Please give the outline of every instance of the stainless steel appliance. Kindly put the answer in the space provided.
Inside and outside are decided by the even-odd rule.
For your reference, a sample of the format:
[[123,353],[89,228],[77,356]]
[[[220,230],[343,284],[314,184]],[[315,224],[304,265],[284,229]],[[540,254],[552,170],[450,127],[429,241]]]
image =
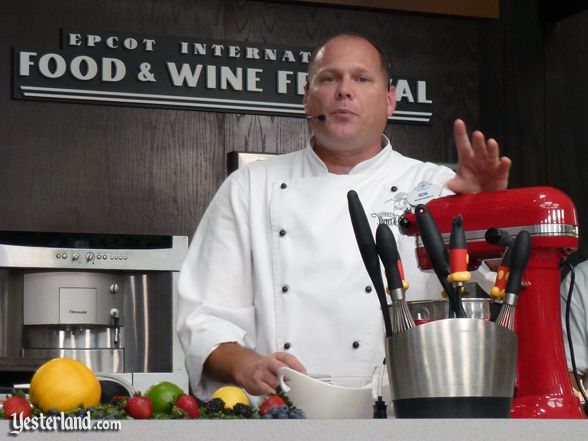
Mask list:
[[0,232],[0,387],[11,387],[16,383],[27,383],[35,369],[46,360],[56,357],[68,357],[82,361],[102,377],[125,382],[142,391],[157,381],[169,380],[188,390],[188,380],[184,365],[184,357],[175,332],[175,303],[179,270],[187,252],[188,242],[184,236],[154,236],[64,233]]

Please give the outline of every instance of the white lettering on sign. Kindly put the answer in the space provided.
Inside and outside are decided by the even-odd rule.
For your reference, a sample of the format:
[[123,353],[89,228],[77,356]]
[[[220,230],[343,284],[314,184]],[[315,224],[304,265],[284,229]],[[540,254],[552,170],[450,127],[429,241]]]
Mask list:
[[117,49],[121,47],[128,50],[134,50],[141,46],[143,50],[151,52],[154,48],[156,41],[153,39],[145,38],[140,41],[132,37],[123,38],[122,43],[120,37],[116,36],[109,36],[104,39],[101,36],[89,34],[85,36],[85,41],[81,34],[71,33],[67,35],[68,46],[79,46],[96,47],[102,43],[105,46],[111,49]]
[[200,73],[202,69],[202,65],[196,65],[193,71],[191,69],[191,65],[183,63],[181,69],[178,73],[177,67],[175,63],[168,62],[167,65],[169,74],[171,79],[174,86],[180,87],[184,85],[185,82],[188,87],[196,87],[200,76]]
[[232,58],[242,58],[256,60],[291,62],[295,63],[297,60],[303,63],[308,64],[311,55],[311,51],[299,51],[296,53],[291,50],[284,50],[278,51],[278,49],[266,48],[262,49],[248,46],[242,47],[235,45],[231,45],[227,46],[219,44],[214,44],[208,45],[204,43],[196,43],[183,41],[179,43],[179,50],[181,54],[192,55],[205,56],[209,54],[217,57],[226,56]]
[[[122,60],[116,58],[104,57],[100,59],[100,69],[97,61],[88,56],[81,55],[72,59],[69,63],[69,71],[73,77],[79,80],[86,81],[96,78],[100,70],[100,80],[107,82],[117,82],[122,80],[126,75],[126,68]],[[53,79],[62,77],[68,69],[68,64],[62,55],[52,53],[48,53],[43,55],[38,59],[37,70],[44,77]],[[38,53],[22,51],[20,55],[19,75],[25,77],[31,75],[31,67],[35,66],[35,60]]]
[[288,86],[291,82],[290,78],[293,74],[293,72],[289,71],[278,71],[277,74],[277,93],[282,94],[287,94],[288,92]]
[[108,58],[104,57],[102,64],[102,81],[109,82],[116,82],[120,81],[125,77],[126,73],[126,67],[124,63],[119,59],[113,58]]
[[97,75],[98,71],[98,67],[96,62],[91,57],[85,56],[79,56],[74,58],[71,62],[69,67],[71,73],[74,78],[81,80],[91,80]]
[[67,66],[65,61],[63,57],[57,54],[53,54],[49,53],[44,55],[39,59],[39,63],[38,68],[40,73],[44,76],[48,78],[58,78],[62,76],[66,71]]
[[258,75],[264,71],[261,69],[247,69],[247,85],[246,90],[252,92],[263,92],[263,88],[257,87],[261,79]]
[[413,92],[408,81],[407,80],[399,79],[396,84],[396,95],[398,102],[404,99],[409,102],[412,103],[416,102],[420,104],[431,104],[433,101],[427,98],[427,86],[426,81],[417,81],[417,87],[416,100]]
[[408,102],[414,103],[414,97],[411,90],[407,80],[398,80],[396,84],[396,96],[398,101],[399,101],[405,98],[409,101]]
[[427,85],[425,81],[418,81],[417,84],[417,98],[419,103],[427,104],[431,104],[432,100],[427,99]]
[[[221,66],[207,65],[205,72],[207,89],[217,89],[218,86],[223,90],[230,88],[237,91],[245,90],[249,92],[263,92],[263,89],[258,85],[261,80],[260,75],[264,70],[250,68],[244,69],[239,67],[234,69],[227,66]],[[180,68],[174,63],[168,61],[167,66],[169,75],[173,85],[177,87],[184,86],[194,88],[198,86],[200,79],[203,66],[200,64],[193,66],[187,63],[183,63]]]
[[[295,73],[291,71],[277,71],[277,88],[276,92],[279,94],[286,94],[290,93],[290,85],[293,83],[291,78]],[[296,95],[304,95],[304,87],[306,83],[307,76],[307,72],[296,72]]]
[[19,55],[19,76],[30,76],[30,67],[35,64],[31,61],[31,57],[37,56],[37,52],[28,52],[22,51]]

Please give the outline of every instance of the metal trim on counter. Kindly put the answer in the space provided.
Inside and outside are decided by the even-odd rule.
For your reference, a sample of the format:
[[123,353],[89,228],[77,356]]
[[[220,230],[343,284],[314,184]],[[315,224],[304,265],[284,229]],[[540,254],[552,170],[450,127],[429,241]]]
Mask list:
[[[205,439],[209,441],[221,440],[250,441],[277,439],[284,441],[318,440],[325,441],[356,441],[360,440],[379,441],[409,440],[430,441],[453,441],[457,438],[462,440],[491,441],[552,441],[558,439],[569,441],[584,441],[588,432],[588,420],[525,420],[503,419],[402,419],[371,420],[141,420],[121,420],[121,430],[112,432],[96,431],[85,433],[78,431],[36,431],[26,432],[26,439],[53,440],[57,441],[68,440],[88,439],[136,441],[170,439],[176,441]],[[0,421],[0,432],[9,438],[10,421]]]

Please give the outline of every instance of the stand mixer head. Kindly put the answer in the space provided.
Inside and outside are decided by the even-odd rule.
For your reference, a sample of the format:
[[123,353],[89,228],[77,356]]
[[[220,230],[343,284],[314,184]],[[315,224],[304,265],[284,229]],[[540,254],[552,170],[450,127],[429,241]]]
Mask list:
[[[456,195],[439,198],[428,202],[427,207],[434,218],[447,246],[454,216],[463,215],[469,257],[468,270],[476,270],[484,259],[500,258],[505,248],[485,242],[485,233],[490,228],[500,228],[515,237],[523,229],[531,234],[531,253],[523,279],[526,283],[518,302],[515,323],[515,331],[519,339],[519,347],[514,399],[511,416],[517,418],[585,418],[580,402],[573,394],[569,378],[564,348],[560,314],[560,260],[578,248],[578,223],[574,204],[562,191],[549,187],[532,187],[466,195]],[[401,219],[399,225],[402,234],[416,236],[417,242],[416,252],[419,265],[421,269],[433,269],[419,234],[414,213],[406,213]]]

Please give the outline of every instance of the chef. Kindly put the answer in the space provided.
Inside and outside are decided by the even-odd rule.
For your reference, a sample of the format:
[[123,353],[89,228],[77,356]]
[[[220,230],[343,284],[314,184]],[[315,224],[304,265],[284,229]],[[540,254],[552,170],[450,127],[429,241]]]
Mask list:
[[390,71],[383,52],[364,36],[343,33],[330,39],[312,55],[303,104],[313,133],[306,149],[250,164],[231,174],[221,186],[199,224],[179,277],[178,331],[186,357],[186,364],[194,394],[205,399],[223,383],[236,384],[255,396],[273,392],[278,384],[277,371],[284,365],[302,372],[344,376],[368,376],[384,357],[384,330],[377,296],[362,263],[349,218],[346,193],[353,188],[358,193],[374,229],[380,221],[390,225],[396,237],[409,284],[408,299],[439,298],[440,289],[433,275],[417,269],[413,238],[399,237],[395,221],[411,202],[453,192],[462,193],[506,189],[511,160],[500,156],[497,142],[475,131],[470,140],[464,122],[456,120],[454,130],[459,159],[457,174],[447,168],[405,157],[394,150],[383,131],[396,103],[395,90],[389,85]]

